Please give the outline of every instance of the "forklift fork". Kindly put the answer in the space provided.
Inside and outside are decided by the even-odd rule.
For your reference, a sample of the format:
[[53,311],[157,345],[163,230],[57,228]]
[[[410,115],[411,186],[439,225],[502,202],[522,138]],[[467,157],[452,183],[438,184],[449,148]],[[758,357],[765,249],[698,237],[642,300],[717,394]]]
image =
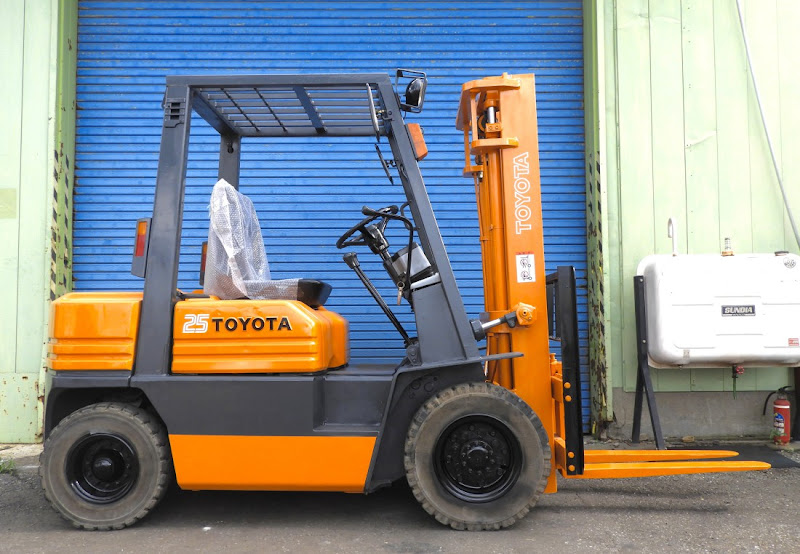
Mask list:
[[551,354],[551,378],[553,399],[556,407],[556,431],[554,435],[554,460],[557,468],[564,477],[590,479],[659,476],[665,475],[743,471],[769,469],[770,464],[753,461],[699,461],[739,456],[737,452],[725,450],[584,450],[582,426],[581,391],[575,277],[574,268],[570,266],[559,266],[556,272],[549,274],[546,280],[547,288],[548,325],[550,340],[560,342],[561,361],[556,361],[555,354]]

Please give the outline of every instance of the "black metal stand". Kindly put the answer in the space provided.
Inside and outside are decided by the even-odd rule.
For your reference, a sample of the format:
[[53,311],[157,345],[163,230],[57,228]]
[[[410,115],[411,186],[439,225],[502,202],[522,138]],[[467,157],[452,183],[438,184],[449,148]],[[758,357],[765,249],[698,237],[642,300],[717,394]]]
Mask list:
[[632,435],[632,443],[639,443],[643,402],[643,393],[647,393],[647,401],[657,449],[666,449],[655,400],[647,354],[647,332],[644,276],[638,275],[634,277],[634,291],[637,346],[637,378]]

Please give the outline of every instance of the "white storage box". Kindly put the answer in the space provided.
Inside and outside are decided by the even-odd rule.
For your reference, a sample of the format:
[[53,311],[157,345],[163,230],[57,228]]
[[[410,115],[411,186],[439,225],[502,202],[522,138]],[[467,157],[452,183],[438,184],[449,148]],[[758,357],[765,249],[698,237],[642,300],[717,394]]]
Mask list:
[[792,254],[751,254],[726,256],[716,255],[654,255],[644,258],[638,268],[637,275],[643,275],[646,292],[648,353],[652,367],[707,367],[800,365],[800,257]]

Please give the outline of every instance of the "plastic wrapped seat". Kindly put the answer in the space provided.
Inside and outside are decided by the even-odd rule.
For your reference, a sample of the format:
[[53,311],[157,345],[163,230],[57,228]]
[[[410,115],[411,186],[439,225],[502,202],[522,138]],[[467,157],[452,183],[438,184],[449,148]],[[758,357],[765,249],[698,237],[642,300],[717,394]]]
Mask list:
[[220,179],[213,187],[209,209],[210,222],[204,284],[204,293],[227,299],[299,300],[312,307],[323,306],[331,291],[331,286],[324,282],[307,279],[272,280],[257,215],[251,200],[240,193],[224,179]]

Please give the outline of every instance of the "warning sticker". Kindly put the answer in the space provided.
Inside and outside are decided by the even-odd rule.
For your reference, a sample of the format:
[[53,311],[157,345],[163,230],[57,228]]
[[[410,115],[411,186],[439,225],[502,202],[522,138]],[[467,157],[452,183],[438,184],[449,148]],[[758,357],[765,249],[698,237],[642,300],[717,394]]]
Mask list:
[[791,347],[800,347],[800,338],[789,338],[788,341],[788,346]]
[[535,282],[535,271],[534,254],[517,254],[516,257],[517,283]]

